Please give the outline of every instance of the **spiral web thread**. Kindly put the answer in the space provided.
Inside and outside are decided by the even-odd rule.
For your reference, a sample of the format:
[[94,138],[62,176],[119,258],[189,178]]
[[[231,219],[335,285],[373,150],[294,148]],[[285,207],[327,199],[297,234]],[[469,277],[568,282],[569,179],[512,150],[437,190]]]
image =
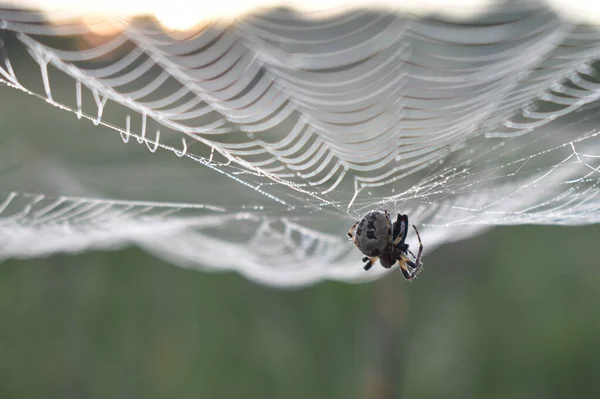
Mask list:
[[[77,133],[53,131],[28,133],[27,121],[0,147],[0,195],[0,258],[35,256],[135,244],[177,265],[208,270],[235,270],[260,283],[282,286],[306,285],[324,279],[367,281],[386,273],[380,267],[364,273],[357,250],[348,242],[345,232],[363,214],[376,208],[405,213],[419,226],[426,252],[443,243],[465,238],[496,225],[537,224],[583,225],[600,221],[600,141],[596,127],[600,90],[595,64],[600,54],[600,31],[571,24],[537,3],[513,3],[472,23],[413,18],[396,12],[358,10],[333,16],[299,15],[286,9],[257,12],[229,23],[210,23],[185,34],[171,35],[153,21],[113,19],[98,21],[119,29],[111,36],[92,35],[93,24],[66,22],[50,25],[37,13],[5,9],[0,14],[4,45],[0,45],[0,95],[14,97],[23,92],[79,118]],[[30,143],[48,142],[47,151],[30,152]],[[51,178],[31,178],[33,170],[49,170]]]

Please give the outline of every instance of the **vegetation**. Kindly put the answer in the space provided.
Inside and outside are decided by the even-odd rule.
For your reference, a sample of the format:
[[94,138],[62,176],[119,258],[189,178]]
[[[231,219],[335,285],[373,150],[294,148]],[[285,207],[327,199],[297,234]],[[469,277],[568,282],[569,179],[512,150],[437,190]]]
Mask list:
[[29,260],[11,260],[0,264],[0,398],[13,398],[349,398],[536,398],[597,397],[600,393],[600,367],[595,354],[600,353],[600,298],[597,242],[600,226],[580,228],[538,227],[501,228],[471,240],[448,245],[426,255],[424,272],[410,284],[397,272],[373,284],[354,285],[330,282],[299,290],[288,291],[259,286],[233,273],[213,274],[172,267],[136,249]]

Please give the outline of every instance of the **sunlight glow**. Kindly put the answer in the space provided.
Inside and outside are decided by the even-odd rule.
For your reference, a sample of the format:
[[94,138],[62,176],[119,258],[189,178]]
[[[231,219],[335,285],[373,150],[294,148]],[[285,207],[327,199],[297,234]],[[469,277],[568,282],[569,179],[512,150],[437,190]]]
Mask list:
[[[221,20],[227,21],[244,15],[249,12],[254,12],[278,6],[285,7],[309,14],[313,18],[325,17],[362,7],[390,9],[408,12],[417,15],[438,14],[457,19],[473,17],[499,4],[499,0],[376,0],[372,1],[358,0],[307,0],[300,2],[269,0],[217,0],[209,1],[187,0],[135,0],[125,1],[109,0],[101,2],[85,0],[0,0],[0,4],[43,10],[50,19],[80,18],[93,14],[100,14],[117,16],[124,19],[142,15],[153,16],[169,29],[176,30],[184,30],[206,21]],[[577,22],[600,24],[600,1],[592,0],[545,0],[548,5],[564,16]]]

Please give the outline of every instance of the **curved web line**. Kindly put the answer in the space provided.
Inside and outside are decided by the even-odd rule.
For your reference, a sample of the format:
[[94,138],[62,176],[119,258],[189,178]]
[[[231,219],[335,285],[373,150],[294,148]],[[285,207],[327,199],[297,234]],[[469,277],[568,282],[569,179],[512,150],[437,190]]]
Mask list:
[[[0,213],[0,230],[19,228],[20,235],[13,235],[13,252],[3,249],[2,256],[23,256],[34,252],[22,239],[24,232],[65,238],[45,248],[46,252],[133,242],[178,264],[211,269],[234,269],[255,280],[280,285],[308,284],[323,278],[362,280],[376,278],[384,271],[365,273],[355,264],[358,257],[343,235],[354,219],[376,207],[408,213],[413,221],[424,227],[422,235],[427,247],[468,236],[492,225],[528,223],[580,224],[598,222],[598,133],[592,129],[600,86],[595,77],[600,32],[568,24],[544,8],[502,10],[473,25],[410,18],[394,12],[356,12],[318,20],[303,19],[288,11],[258,13],[229,24],[210,24],[177,39],[150,22],[110,20],[121,32],[100,42],[86,40],[86,25],[45,25],[30,12],[0,11],[4,29],[15,33],[41,71],[42,95],[18,79],[6,48],[0,62],[0,82],[118,133],[127,144],[133,138],[152,152],[167,150],[183,160],[191,160],[240,187],[240,198],[226,198],[224,203],[201,190],[199,200],[213,205],[177,201],[177,190],[170,201],[162,202],[100,199],[96,193],[87,197],[32,195],[14,187]],[[57,70],[75,81],[75,99],[53,84]],[[261,197],[260,205],[248,206],[244,197],[249,189]],[[69,248],[68,237],[81,233],[89,239]],[[18,199],[23,202],[21,210],[9,213],[7,209]],[[99,231],[120,231],[112,242]],[[60,38],[81,43],[76,50]],[[449,227],[462,225],[460,235]]]

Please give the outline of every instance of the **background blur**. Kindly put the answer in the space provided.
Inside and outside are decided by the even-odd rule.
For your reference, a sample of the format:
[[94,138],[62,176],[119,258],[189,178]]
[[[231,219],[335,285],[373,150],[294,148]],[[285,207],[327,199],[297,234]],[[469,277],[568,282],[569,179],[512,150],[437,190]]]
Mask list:
[[23,261],[15,260],[0,264],[0,396],[4,398],[496,398],[591,398],[600,396],[600,340],[598,241],[600,226],[574,228],[542,227],[499,228],[476,238],[443,247],[425,256],[425,271],[412,283],[405,282],[399,272],[370,284],[322,283],[306,289],[288,291],[259,286],[233,273],[212,274],[173,267],[136,249]]
[[[136,248],[25,260],[10,260],[0,264],[0,398],[369,398],[531,398],[600,397],[600,312],[599,225],[578,228],[529,226],[497,228],[470,240],[445,245],[431,253],[425,243],[424,272],[410,284],[397,272],[370,284],[321,283],[306,289],[282,290],[260,286],[234,273],[213,274],[173,267]],[[48,128],[68,134],[90,134],[94,128],[15,90],[1,86],[0,91],[0,141],[14,135],[40,137]],[[141,152],[140,162],[152,162],[153,154]],[[24,120],[28,120],[29,132],[18,131]],[[3,195],[11,189],[0,186]]]

